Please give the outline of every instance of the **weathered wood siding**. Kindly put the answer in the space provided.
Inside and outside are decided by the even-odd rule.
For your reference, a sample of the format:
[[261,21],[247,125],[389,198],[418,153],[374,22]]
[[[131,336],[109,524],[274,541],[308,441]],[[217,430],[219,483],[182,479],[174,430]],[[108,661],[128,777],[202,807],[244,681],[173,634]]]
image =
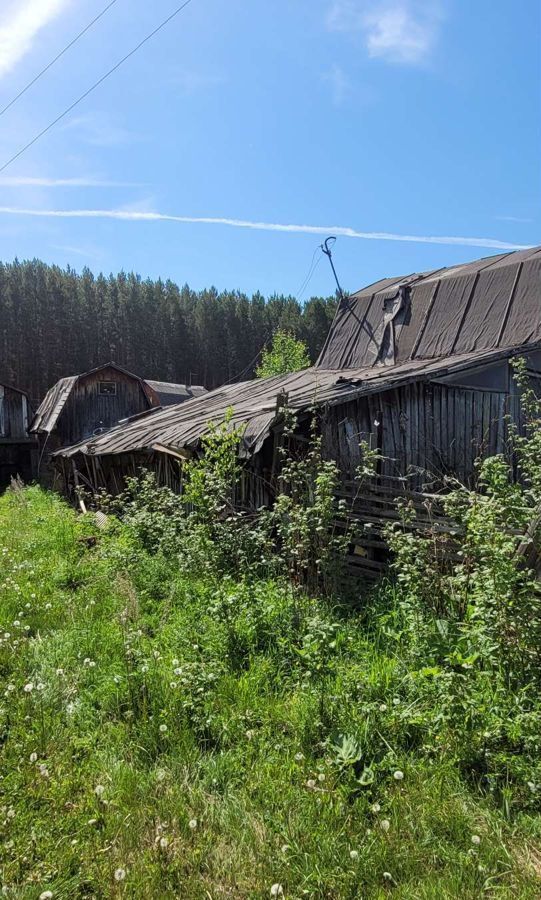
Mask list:
[[28,408],[26,395],[18,391],[12,389],[8,386],[0,385],[0,440],[5,439],[15,440],[28,438]]
[[[119,420],[139,413],[149,408],[150,404],[142,388],[140,381],[114,369],[100,369],[100,371],[79,379],[60,416],[55,430],[58,446],[65,446],[91,436],[99,429],[107,429],[116,424]],[[116,386],[116,395],[100,395],[100,382],[113,382]]]
[[520,424],[519,396],[512,392],[476,389],[433,383],[412,383],[400,388],[327,409],[323,421],[323,442],[325,455],[337,460],[344,479],[352,479],[361,460],[360,441],[367,441],[372,448],[380,450],[383,456],[379,471],[385,477],[409,476],[409,485],[415,489],[439,487],[445,476],[453,476],[466,483],[473,483],[475,476],[475,461],[478,457],[508,452],[508,423],[505,416]]

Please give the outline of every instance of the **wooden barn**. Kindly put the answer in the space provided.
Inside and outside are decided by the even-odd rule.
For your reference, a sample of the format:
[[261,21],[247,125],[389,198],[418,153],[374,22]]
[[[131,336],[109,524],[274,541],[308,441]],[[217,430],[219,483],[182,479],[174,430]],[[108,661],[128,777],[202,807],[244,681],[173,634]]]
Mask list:
[[519,395],[510,364],[515,356],[525,356],[532,380],[541,385],[541,247],[487,258],[461,266],[382,280],[342,300],[317,365],[292,375],[226,386],[181,406],[173,406],[68,448],[56,456],[56,465],[68,490],[75,478],[114,493],[121,488],[125,476],[144,466],[157,470],[160,480],[173,486],[179,484],[179,460],[197,451],[209,421],[221,422],[228,407],[234,407],[233,421],[246,426],[241,454],[246,460],[244,502],[255,507],[272,502],[276,476],[276,447],[280,439],[284,401],[296,413],[301,443],[315,408],[318,413],[325,455],[339,462],[345,497],[356,493],[353,483],[363,440],[382,453],[375,490],[383,497],[402,486],[417,492],[441,491],[450,475],[471,484],[475,477],[477,456],[508,452],[507,439],[510,422],[521,426]]
[[158,407],[179,403],[205,392],[204,388],[146,380],[129,372],[115,363],[111,362],[85,373],[62,378],[50,389],[34,415],[29,430],[39,438],[41,451],[49,454],[59,448],[105,432],[120,421]]
[[31,481],[35,474],[37,461],[37,443],[35,438],[31,437],[28,430],[30,410],[28,398],[26,393],[9,385],[0,384],[0,489],[5,488],[10,482],[11,478],[21,477],[25,482]]

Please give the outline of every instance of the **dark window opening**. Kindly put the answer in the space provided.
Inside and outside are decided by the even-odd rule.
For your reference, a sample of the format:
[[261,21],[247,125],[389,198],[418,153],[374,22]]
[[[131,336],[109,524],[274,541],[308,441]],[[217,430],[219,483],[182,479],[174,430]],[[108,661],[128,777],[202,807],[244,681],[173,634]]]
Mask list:
[[99,394],[103,396],[116,396],[117,390],[117,386],[115,382],[107,382],[103,381],[99,383]]

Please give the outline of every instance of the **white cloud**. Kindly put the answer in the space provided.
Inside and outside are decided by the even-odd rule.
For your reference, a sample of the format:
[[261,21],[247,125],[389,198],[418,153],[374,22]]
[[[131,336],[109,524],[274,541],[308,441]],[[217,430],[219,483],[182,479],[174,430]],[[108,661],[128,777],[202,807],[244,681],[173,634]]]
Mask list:
[[496,220],[507,222],[520,223],[532,223],[534,220],[531,218],[520,217],[509,215],[499,215],[495,216]]
[[139,183],[129,182],[120,182],[89,177],[63,178],[54,178],[35,176],[0,176],[0,187],[22,187],[26,186],[33,187],[94,187],[98,188],[107,187],[136,187],[141,185]]
[[6,2],[1,3],[4,8],[0,13],[0,76],[12,70],[20,59],[29,52],[38,33],[45,26],[62,12],[72,0],[13,0]]
[[419,64],[426,60],[436,45],[443,19],[443,11],[440,0],[333,0],[327,19],[327,24],[330,30],[361,34],[370,56],[394,63],[411,64]]
[[10,207],[0,207],[0,215],[4,215],[75,219],[112,219],[136,222],[152,222],[167,221],[188,224],[214,225],[265,231],[311,234],[327,236],[331,234],[358,239],[408,242],[458,246],[479,247],[498,250],[515,250],[531,248],[532,244],[518,244],[491,238],[476,237],[410,235],[382,232],[365,232],[342,226],[328,226],[272,223],[220,217],[200,217],[173,215],[156,212],[114,209],[110,210],[91,209],[75,210],[43,209],[29,209]]
[[334,64],[329,71],[323,75],[323,80],[329,84],[331,92],[332,101],[335,106],[341,106],[344,101],[351,90],[351,82],[341,66]]

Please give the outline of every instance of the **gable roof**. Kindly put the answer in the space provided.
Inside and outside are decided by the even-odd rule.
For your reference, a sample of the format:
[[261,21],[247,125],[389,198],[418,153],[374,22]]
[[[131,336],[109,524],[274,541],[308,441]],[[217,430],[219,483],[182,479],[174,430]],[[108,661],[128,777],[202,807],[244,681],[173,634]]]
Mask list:
[[161,406],[163,407],[183,402],[192,398],[201,396],[208,392],[203,386],[179,384],[165,382],[145,379],[145,382],[154,390],[158,397]]
[[531,249],[484,258],[468,264],[381,280],[342,300],[317,363],[317,367],[347,369],[378,364],[400,363],[410,359],[444,358],[456,354],[523,345],[541,340],[541,246]]
[[115,363],[111,362],[92,369],[82,374],[65,377],[60,379],[50,388],[35,414],[29,428],[29,432],[36,433],[40,432],[51,433],[54,429],[61,413],[75,386],[80,380],[103,370],[112,368],[133,379],[140,383],[144,393],[151,406],[152,396],[148,388],[142,379]]

